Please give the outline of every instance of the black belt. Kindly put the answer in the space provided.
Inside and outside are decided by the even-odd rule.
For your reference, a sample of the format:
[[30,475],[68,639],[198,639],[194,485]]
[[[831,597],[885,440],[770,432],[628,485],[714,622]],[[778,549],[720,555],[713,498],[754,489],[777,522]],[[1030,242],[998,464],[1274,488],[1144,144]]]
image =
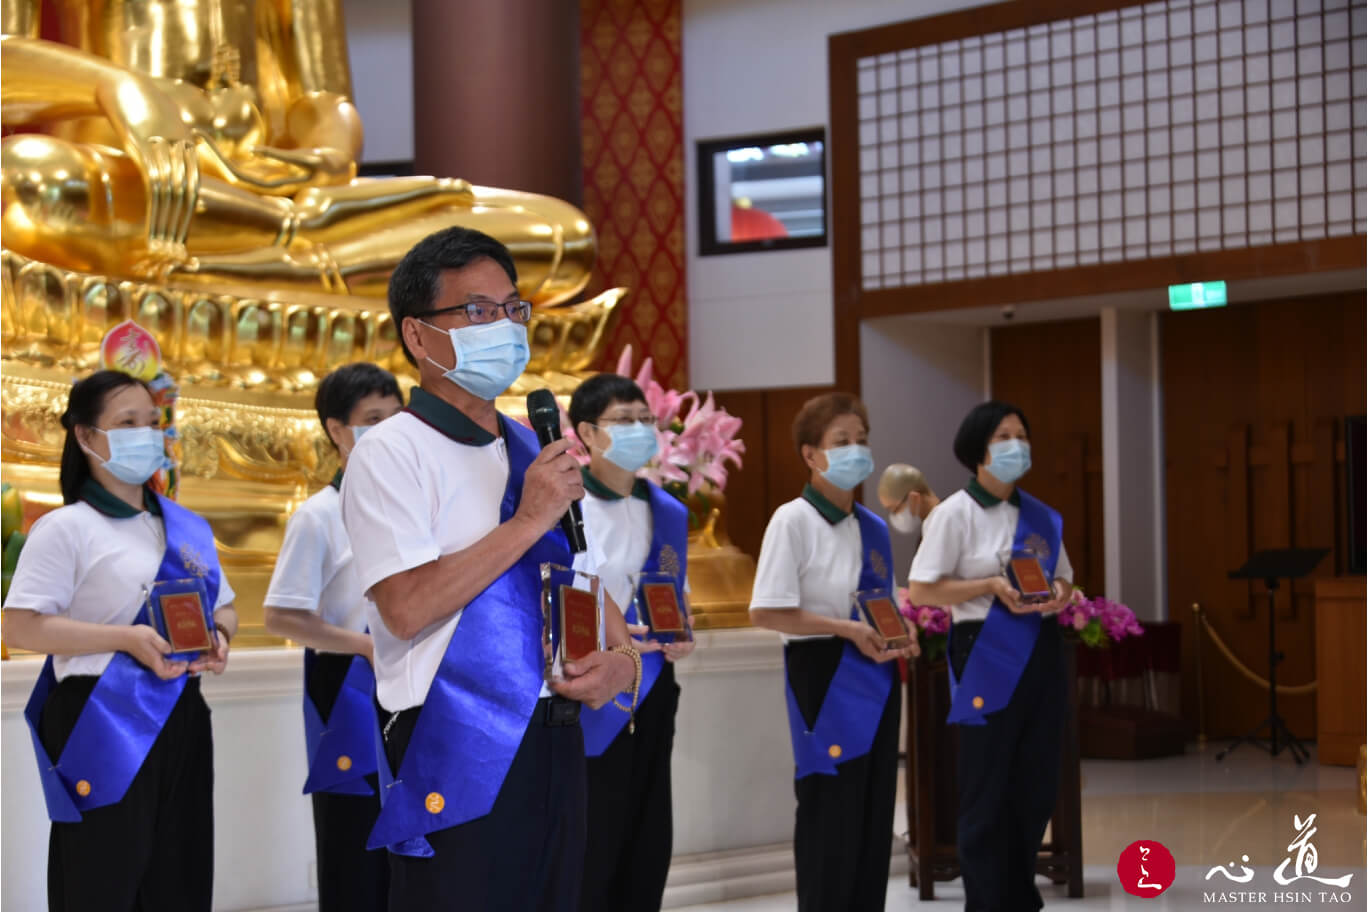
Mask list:
[[546,727],[560,727],[578,724],[581,707],[580,702],[555,695],[548,697],[543,697],[538,700],[534,718],[540,718]]
[[[546,727],[563,727],[578,724],[580,715],[581,703],[554,694],[554,696],[539,698],[531,721],[540,723]],[[391,740],[391,732],[398,727],[404,735],[403,743],[407,745],[407,739],[421,709],[421,705],[394,713],[389,713],[376,703],[381,719],[388,719],[383,727],[382,732],[387,743]]]

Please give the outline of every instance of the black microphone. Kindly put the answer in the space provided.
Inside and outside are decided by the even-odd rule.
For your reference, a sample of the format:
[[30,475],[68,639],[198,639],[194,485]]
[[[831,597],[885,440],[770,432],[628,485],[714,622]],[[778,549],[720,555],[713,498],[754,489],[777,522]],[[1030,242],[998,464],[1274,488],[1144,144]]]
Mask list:
[[[528,394],[526,402],[528,417],[542,448],[562,438],[560,426],[560,410],[553,393],[547,388],[535,390]],[[578,502],[572,502],[559,522],[573,553],[581,553],[587,549],[585,540],[581,507]]]

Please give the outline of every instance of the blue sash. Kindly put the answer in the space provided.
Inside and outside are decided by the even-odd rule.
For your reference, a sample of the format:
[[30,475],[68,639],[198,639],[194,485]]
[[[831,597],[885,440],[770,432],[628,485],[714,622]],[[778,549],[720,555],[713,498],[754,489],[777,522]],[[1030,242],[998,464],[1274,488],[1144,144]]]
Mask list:
[[[121,801],[185,688],[185,675],[164,681],[126,652],[116,652],[93,688],[55,764],[40,739],[39,729],[44,703],[57,684],[51,655],[46,659],[24,712],[32,738],[49,817],[53,822],[80,822],[83,812]],[[202,602],[210,618],[220,590],[220,571],[211,528],[204,519],[164,497],[159,496],[167,547],[155,578],[156,582],[197,578],[203,583]],[[145,601],[132,623],[149,624],[148,608]]]
[[[397,854],[427,858],[434,854],[424,835],[484,816],[491,810],[531,719],[544,679],[543,628],[540,565],[547,561],[569,567],[573,558],[559,525],[547,533],[510,568],[465,607],[419,713],[397,776],[379,756],[382,808],[366,845],[370,849],[385,847]],[[500,509],[500,522],[507,522],[517,510],[525,471],[541,450],[531,430],[500,417],[509,460],[509,478]]]
[[[801,779],[812,774],[837,775],[837,764],[869,754],[894,678],[894,663],[873,663],[848,640],[844,644],[842,656],[814,724],[809,731],[789,681],[786,661],[785,684],[790,730],[795,762],[795,779]],[[859,524],[864,558],[857,590],[891,589],[891,543],[885,521],[857,503],[854,512]],[[852,620],[859,617],[858,609],[852,606]]]
[[309,759],[309,769],[303,792],[309,794],[316,792],[364,796],[375,794],[364,778],[377,771],[376,724],[373,697],[376,682],[370,664],[362,655],[353,656],[327,720],[323,720],[308,691],[308,681],[317,658],[314,649],[305,649],[305,688],[303,703],[307,755]]
[[[649,488],[653,531],[651,547],[646,560],[641,569],[646,572],[668,573],[675,576],[675,587],[680,606],[684,604],[683,582],[686,578],[688,513],[686,505],[653,483]],[[628,714],[613,706],[606,704],[597,710],[583,707],[580,718],[584,736],[586,757],[599,757],[611,744],[628,722]],[[660,651],[642,654],[642,676],[639,698],[643,703],[663,669],[664,657]],[[627,624],[640,624],[635,598],[626,613]]]
[[[1017,615],[995,598],[982,629],[974,643],[960,679],[956,679],[952,664],[950,668],[952,702],[947,724],[986,725],[985,716],[1007,706],[1031,653],[1042,623],[1042,616],[1037,612]],[[1048,578],[1054,579],[1062,537],[1062,519],[1057,511],[1018,488],[1020,511],[1013,543],[1013,555],[1028,553],[1039,559]]]

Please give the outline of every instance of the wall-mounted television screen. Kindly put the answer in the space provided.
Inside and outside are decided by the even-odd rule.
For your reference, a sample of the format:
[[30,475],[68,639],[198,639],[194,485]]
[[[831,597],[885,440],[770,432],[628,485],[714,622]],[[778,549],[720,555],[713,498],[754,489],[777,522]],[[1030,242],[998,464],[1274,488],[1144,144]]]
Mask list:
[[825,132],[821,127],[801,130],[703,141],[698,143],[700,254],[705,255],[826,246],[827,229]]

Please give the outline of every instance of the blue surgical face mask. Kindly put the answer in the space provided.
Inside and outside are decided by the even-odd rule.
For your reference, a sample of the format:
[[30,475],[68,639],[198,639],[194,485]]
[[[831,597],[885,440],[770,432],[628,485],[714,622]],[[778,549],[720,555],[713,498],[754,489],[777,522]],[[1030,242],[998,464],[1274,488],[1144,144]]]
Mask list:
[[83,446],[84,450],[96,459],[100,459],[103,465],[114,477],[127,484],[138,485],[144,484],[165,462],[165,436],[163,431],[156,427],[135,427],[137,428],[94,429],[106,435],[109,446],[110,455],[107,461]]
[[850,490],[867,478],[874,470],[874,461],[869,447],[861,444],[853,444],[825,450],[829,467],[821,474],[825,479],[841,490]]
[[[429,362],[443,369],[447,379],[481,399],[490,401],[506,391],[523,372],[530,358],[526,327],[505,318],[492,323],[472,325],[447,330],[456,360],[455,366],[449,369],[429,358]],[[442,331],[431,324],[424,322],[425,326]]]
[[988,449],[990,461],[985,467],[990,474],[999,481],[1005,484],[1013,484],[1031,469],[1030,443],[1019,439],[1011,439],[991,443]]
[[365,432],[374,426],[370,425],[363,425],[361,426],[349,426],[353,436],[353,449]]
[[611,445],[604,453],[604,457],[615,465],[629,472],[635,472],[647,464],[658,452],[658,442],[654,425],[634,422],[626,425],[613,425],[605,428],[611,438]]

